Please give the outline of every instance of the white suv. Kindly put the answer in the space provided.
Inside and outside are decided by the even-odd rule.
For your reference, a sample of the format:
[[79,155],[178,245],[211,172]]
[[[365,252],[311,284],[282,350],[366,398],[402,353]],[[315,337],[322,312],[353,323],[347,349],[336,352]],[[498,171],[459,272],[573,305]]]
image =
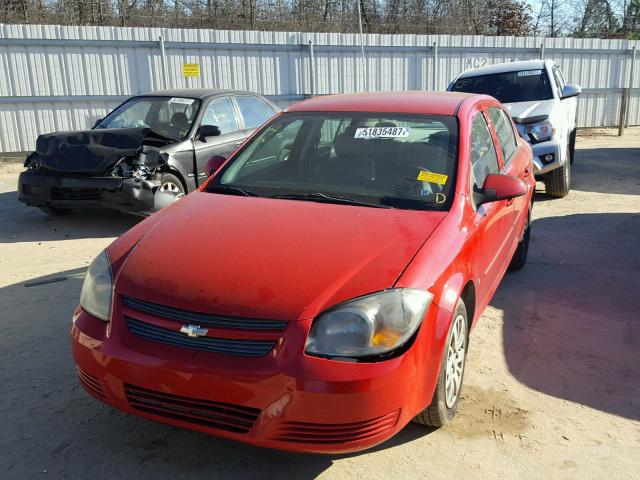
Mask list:
[[531,144],[536,177],[544,181],[547,194],[554,197],[564,197],[570,192],[570,171],[574,153],[576,129],[576,96],[581,93],[581,88],[576,85],[566,84],[560,69],[556,63],[550,60],[533,60],[497,64],[463,72],[448,87],[449,91],[476,93],[491,95],[503,103],[509,112],[521,136]]

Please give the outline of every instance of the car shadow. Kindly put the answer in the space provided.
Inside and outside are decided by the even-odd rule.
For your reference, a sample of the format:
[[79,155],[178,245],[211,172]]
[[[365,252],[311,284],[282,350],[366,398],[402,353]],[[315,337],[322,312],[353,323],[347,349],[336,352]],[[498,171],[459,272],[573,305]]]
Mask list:
[[141,220],[141,217],[123,214],[114,210],[98,209],[87,209],[74,211],[67,215],[55,216],[48,215],[36,208],[25,205],[17,200],[17,191],[0,192],[0,244],[5,243],[36,242],[43,241],[73,239],[102,238],[116,237],[123,233]]
[[[126,478],[203,478],[210,475],[217,478],[315,478],[340,458],[356,457],[362,453],[340,455],[314,455],[269,450],[164,425],[120,412],[93,399],[80,387],[71,353],[70,340],[71,315],[79,299],[85,268],[59,272],[0,288],[0,328],[2,332],[0,336],[0,383],[3,387],[3,399],[0,405],[0,443],[3,447],[0,463],[2,478],[28,478],[46,471],[55,477],[74,478],[120,478],[126,471]],[[394,437],[368,452],[391,448],[429,434],[432,430],[410,424]]]
[[638,249],[640,234],[640,213],[609,213],[605,214],[581,214],[543,218],[532,222],[532,237],[527,265],[521,271],[506,275],[490,305],[504,311],[503,340],[505,357],[511,374],[522,383],[540,392],[630,419],[640,419],[640,288],[640,255]]

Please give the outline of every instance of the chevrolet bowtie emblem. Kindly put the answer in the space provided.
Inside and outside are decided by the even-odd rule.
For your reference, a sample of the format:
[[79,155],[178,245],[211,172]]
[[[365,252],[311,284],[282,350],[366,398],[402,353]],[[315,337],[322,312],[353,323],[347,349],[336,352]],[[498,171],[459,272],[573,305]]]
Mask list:
[[197,337],[206,335],[208,333],[208,329],[199,327],[198,325],[183,325],[180,330],[180,333],[184,333],[190,337]]

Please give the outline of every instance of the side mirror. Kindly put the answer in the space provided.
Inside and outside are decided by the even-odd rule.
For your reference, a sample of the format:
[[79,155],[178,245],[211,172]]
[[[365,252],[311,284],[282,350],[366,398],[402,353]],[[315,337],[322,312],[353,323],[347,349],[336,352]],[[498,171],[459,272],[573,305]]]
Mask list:
[[473,192],[473,198],[476,206],[501,200],[508,200],[527,194],[527,188],[523,181],[515,177],[504,174],[488,174],[485,180],[482,189],[477,192]]
[[562,99],[565,99],[577,96],[582,93],[581,87],[577,85],[573,84],[569,84],[565,85],[562,91]]
[[196,136],[198,140],[206,141],[206,137],[212,137],[221,135],[220,128],[217,126],[209,125],[202,125],[198,128]]
[[205,168],[205,172],[208,178],[212,175],[223,165],[227,158],[220,156],[212,156],[207,162]]

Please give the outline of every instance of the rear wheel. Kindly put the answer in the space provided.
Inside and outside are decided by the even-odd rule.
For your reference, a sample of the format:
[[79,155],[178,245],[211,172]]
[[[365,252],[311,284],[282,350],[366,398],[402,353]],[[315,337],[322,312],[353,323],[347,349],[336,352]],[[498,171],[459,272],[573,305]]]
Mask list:
[[560,167],[552,171],[546,176],[544,181],[547,195],[556,198],[561,198],[567,196],[570,190],[571,176],[571,166],[569,148],[567,148],[564,164]]
[[417,423],[434,427],[440,427],[452,420],[457,412],[465,366],[468,342],[468,323],[466,307],[462,299],[459,299],[456,307],[448,334],[438,379],[431,404],[412,420]]
[[48,215],[53,216],[59,216],[66,215],[72,212],[72,209],[47,206],[42,206],[38,207],[40,210]]
[[573,165],[574,159],[575,148],[576,138],[576,130],[574,127],[574,129],[571,133],[569,139],[569,148],[570,164]]

